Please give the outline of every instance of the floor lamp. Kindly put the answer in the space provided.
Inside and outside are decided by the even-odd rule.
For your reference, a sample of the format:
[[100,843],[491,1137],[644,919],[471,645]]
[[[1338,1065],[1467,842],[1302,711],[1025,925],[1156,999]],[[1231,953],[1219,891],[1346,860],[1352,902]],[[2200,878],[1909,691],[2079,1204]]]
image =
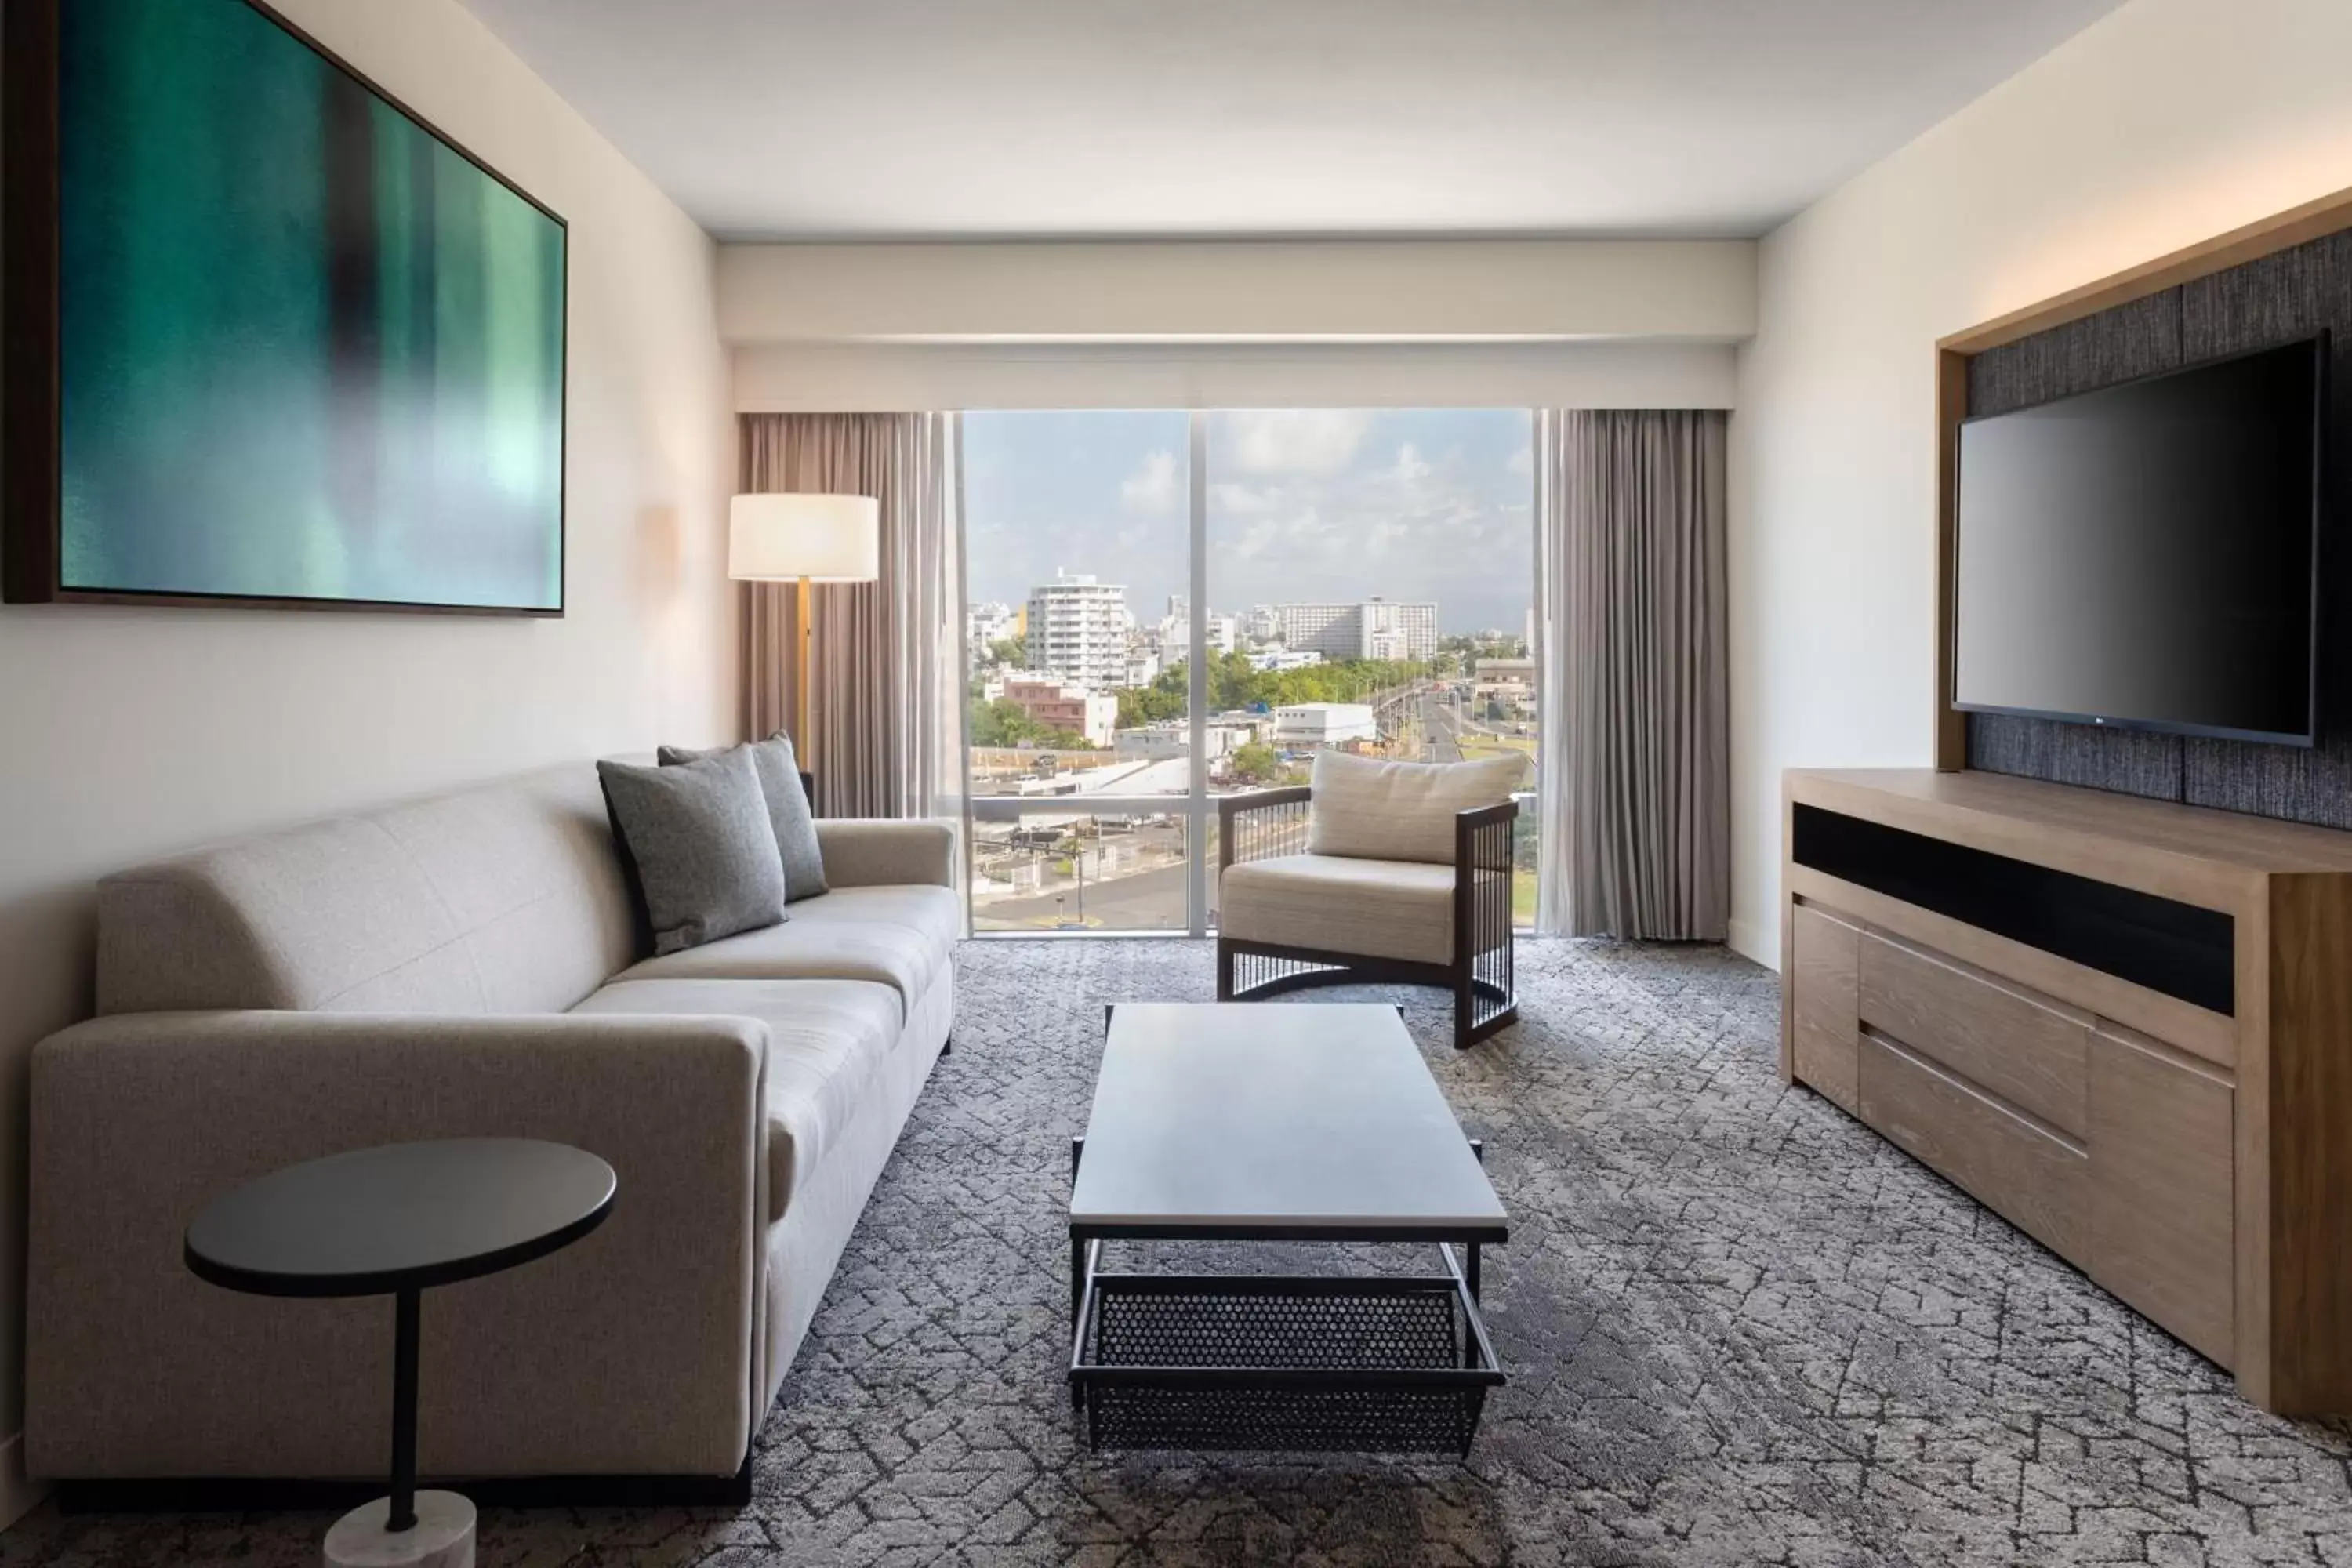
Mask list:
[[797,620],[801,640],[793,741],[801,768],[815,772],[811,717],[814,664],[812,584],[818,582],[870,582],[879,576],[879,507],[877,499],[854,495],[770,492],[735,495],[730,507],[729,576],[741,582],[797,582]]

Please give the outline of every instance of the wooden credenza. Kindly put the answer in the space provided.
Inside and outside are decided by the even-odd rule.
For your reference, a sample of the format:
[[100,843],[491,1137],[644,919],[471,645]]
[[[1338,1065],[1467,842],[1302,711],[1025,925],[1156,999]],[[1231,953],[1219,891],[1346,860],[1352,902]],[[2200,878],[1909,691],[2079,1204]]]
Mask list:
[[2246,1398],[2284,1414],[2352,1413],[2352,834],[1982,773],[1792,771],[1784,789],[1782,1069],[1958,1184],[2173,1334],[2234,1373]]

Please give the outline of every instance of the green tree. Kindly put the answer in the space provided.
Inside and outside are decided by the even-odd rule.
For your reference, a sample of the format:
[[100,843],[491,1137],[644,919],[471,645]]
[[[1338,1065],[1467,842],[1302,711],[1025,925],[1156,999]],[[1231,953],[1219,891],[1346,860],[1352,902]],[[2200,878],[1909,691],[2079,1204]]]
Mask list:
[[1016,703],[1002,699],[992,701],[975,696],[970,711],[970,743],[975,747],[1011,748],[1030,744],[1069,750],[1097,750],[1089,741],[1074,732],[1050,728],[1038,722]]
[[[1213,713],[1245,710],[1261,703],[1270,708],[1306,702],[1367,702],[1415,680],[1430,679],[1434,669],[1431,664],[1415,661],[1345,660],[1322,663],[1287,670],[1259,670],[1252,668],[1247,655],[1236,652],[1211,656],[1208,702]],[[1121,689],[1118,722],[1122,729],[1185,717],[1188,709],[1190,672],[1186,662],[1170,665],[1150,686]]]
[[1026,667],[1027,648],[1025,636],[1017,635],[1013,637],[998,639],[988,646],[984,657],[984,662],[1018,669]]
[[1260,742],[1251,742],[1236,748],[1231,755],[1229,765],[1233,775],[1246,783],[1262,784],[1278,778],[1284,771],[1280,756],[1272,746]]

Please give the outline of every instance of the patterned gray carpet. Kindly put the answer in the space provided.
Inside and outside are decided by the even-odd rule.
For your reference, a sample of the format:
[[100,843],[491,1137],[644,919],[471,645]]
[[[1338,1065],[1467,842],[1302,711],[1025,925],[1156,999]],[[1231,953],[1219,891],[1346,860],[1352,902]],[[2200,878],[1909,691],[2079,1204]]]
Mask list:
[[[1723,952],[1531,943],[1521,948],[1525,1023],[1465,1056],[1449,1048],[1442,997],[1407,989],[1323,994],[1398,999],[1465,1129],[1483,1138],[1515,1235],[1488,1265],[1492,1331],[1514,1382],[1494,1400],[1469,1462],[1092,1457],[1076,1445],[1063,1381],[1067,1141],[1083,1127],[1107,1000],[1208,998],[1209,948],[1173,941],[970,944],[956,1047],[926,1092],[757,1447],[755,1502],[740,1516],[666,1512],[486,1515],[483,1564],[982,1563],[2352,1563],[2352,1428],[2282,1423],[2237,1401],[2227,1378],[1951,1188],[1774,1073],[1774,977]],[[46,1510],[0,1539],[0,1564],[229,1562],[278,1568],[314,1561],[324,1518],[64,1520]]]

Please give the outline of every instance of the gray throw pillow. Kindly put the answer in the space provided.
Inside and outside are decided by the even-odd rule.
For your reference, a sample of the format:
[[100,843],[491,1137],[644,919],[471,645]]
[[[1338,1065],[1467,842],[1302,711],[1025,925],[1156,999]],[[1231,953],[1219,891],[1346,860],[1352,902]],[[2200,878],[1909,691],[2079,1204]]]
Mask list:
[[781,860],[756,769],[749,755],[729,753],[666,769],[601,761],[597,764],[609,814],[642,890],[656,954],[672,953],[785,920],[785,888]]
[[676,765],[720,755],[736,749],[751,752],[782,858],[787,901],[795,901],[828,891],[814,816],[791,739],[782,731],[768,740],[735,748],[693,750],[664,745],[656,752],[661,765]]

